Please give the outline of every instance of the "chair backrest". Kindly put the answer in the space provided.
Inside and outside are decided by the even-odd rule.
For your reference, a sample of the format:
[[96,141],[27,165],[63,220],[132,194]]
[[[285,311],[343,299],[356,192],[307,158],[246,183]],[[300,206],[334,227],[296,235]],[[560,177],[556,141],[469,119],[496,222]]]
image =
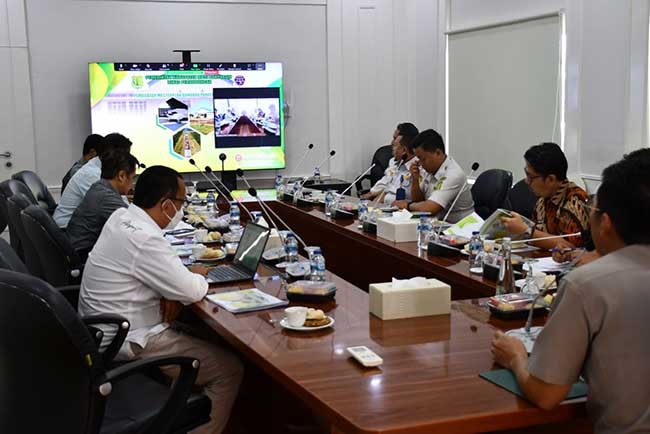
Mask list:
[[52,213],[53,213],[57,205],[48,188],[38,175],[32,171],[24,170],[12,175],[12,179],[23,182],[29,189],[32,193],[37,202],[38,205]]
[[26,274],[30,274],[29,273],[28,269],[18,256],[14,250],[6,240],[0,237],[0,268],[3,269]]
[[33,204],[30,201],[24,193],[17,193],[7,200],[8,221],[10,229],[12,246],[18,255],[24,262],[31,275],[38,277],[42,277],[43,275],[37,251],[33,244],[27,236],[23,225],[21,215],[22,211]]
[[80,282],[80,273],[83,263],[81,259],[68,238],[45,210],[35,205],[30,205],[21,214],[24,229],[27,236],[36,249],[44,279],[53,286],[62,286]]
[[64,297],[46,283],[35,277],[0,269],[0,379],[0,433],[42,433],[57,432],[69,434],[98,433],[106,402],[97,390],[101,375],[105,370],[95,344],[87,329]]
[[[4,231],[8,224],[8,219],[6,203],[7,199],[17,193],[23,193],[33,203],[37,203],[30,189],[22,182],[14,179],[8,179],[0,183],[0,231]],[[12,246],[15,246],[14,241],[12,238]],[[16,243],[20,243],[17,239]]]
[[383,177],[385,171],[388,167],[391,159],[393,158],[391,145],[386,145],[377,149],[374,154],[372,161],[375,165],[371,170],[370,175],[371,181],[371,185],[373,185]]
[[538,199],[530,189],[527,183],[522,179],[514,185],[512,189],[508,192],[508,196],[504,205],[504,208],[514,211],[530,219],[532,219]]
[[490,169],[480,173],[471,189],[475,211],[484,219],[488,217],[497,209],[503,206],[512,184],[513,177],[511,172],[500,169]]

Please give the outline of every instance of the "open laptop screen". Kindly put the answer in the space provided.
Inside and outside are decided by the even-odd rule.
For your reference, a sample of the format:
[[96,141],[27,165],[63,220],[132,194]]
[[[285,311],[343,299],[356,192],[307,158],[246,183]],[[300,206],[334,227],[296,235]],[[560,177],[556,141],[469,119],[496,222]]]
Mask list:
[[261,257],[263,253],[270,233],[269,229],[263,227],[249,222],[246,226],[243,233],[236,252],[234,260],[234,264],[240,264],[250,271],[255,273]]

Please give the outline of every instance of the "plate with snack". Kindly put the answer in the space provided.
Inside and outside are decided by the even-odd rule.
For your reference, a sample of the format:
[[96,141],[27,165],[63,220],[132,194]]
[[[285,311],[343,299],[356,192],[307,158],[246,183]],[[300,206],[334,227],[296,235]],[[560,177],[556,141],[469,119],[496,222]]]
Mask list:
[[223,243],[223,238],[221,233],[217,231],[211,231],[213,232],[208,232],[206,237],[203,238],[200,242],[205,245],[210,245],[219,244]]
[[294,326],[290,324],[287,316],[280,321],[280,325],[284,328],[296,331],[314,331],[328,328],[334,325],[335,321],[332,317],[325,315],[321,309],[308,308],[307,311],[305,320],[303,326]]
[[194,255],[190,258],[197,262],[210,263],[216,262],[222,260],[226,257],[226,252],[221,249],[209,248],[205,248],[200,256],[196,257]]
[[[489,298],[487,305],[491,313],[497,316],[508,319],[513,319],[517,318],[522,319],[528,316],[534,296],[529,294],[515,293],[499,295]],[[536,315],[546,311],[547,306],[545,300],[538,300],[534,310],[534,315]]]

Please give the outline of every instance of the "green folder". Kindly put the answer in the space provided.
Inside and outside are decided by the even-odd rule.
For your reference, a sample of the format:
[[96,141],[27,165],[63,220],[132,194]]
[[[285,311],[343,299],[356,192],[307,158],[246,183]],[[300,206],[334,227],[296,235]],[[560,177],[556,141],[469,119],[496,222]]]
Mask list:
[[[487,371],[479,374],[480,377],[489,381],[517,395],[522,398],[527,399],[525,395],[517,383],[516,378],[510,369],[500,369],[499,370]],[[566,398],[566,400],[587,396],[588,387],[585,382],[580,381],[573,384]]]

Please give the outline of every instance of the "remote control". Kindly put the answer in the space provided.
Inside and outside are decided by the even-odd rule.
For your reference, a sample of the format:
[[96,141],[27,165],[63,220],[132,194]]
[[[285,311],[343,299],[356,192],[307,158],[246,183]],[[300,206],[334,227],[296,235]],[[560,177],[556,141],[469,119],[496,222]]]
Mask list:
[[349,354],[365,367],[375,367],[381,365],[384,360],[371,350],[365,346],[357,346],[355,347],[348,347],[347,350]]

